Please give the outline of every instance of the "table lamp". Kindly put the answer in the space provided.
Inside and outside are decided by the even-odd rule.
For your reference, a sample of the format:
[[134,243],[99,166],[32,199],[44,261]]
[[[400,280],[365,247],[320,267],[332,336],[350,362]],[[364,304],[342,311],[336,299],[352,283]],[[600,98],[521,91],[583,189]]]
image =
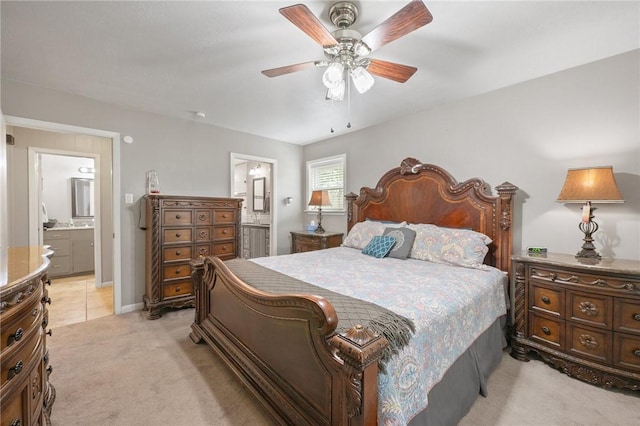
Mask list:
[[308,204],[310,206],[318,206],[318,225],[315,231],[317,233],[324,233],[325,231],[322,227],[321,221],[322,219],[321,212],[322,214],[322,206],[331,206],[328,190],[313,190],[312,193],[311,198]]
[[590,205],[594,203],[620,203],[624,202],[615,180],[611,166],[569,169],[563,187],[556,201],[564,203],[584,203],[582,210],[582,219],[578,227],[584,234],[582,249],[576,254],[575,258],[601,259],[600,255],[596,252],[592,236],[598,230],[598,224],[593,221],[595,208]]

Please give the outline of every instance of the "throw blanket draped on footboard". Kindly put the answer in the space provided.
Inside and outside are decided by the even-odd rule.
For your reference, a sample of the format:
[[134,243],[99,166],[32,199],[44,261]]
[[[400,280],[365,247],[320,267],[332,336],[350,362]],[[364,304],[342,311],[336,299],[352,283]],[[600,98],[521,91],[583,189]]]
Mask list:
[[343,332],[358,325],[362,325],[385,337],[389,341],[389,345],[385,348],[379,365],[381,370],[384,371],[384,366],[391,356],[407,345],[415,329],[413,322],[406,318],[378,305],[331,291],[288,276],[243,259],[233,259],[225,262],[229,269],[241,280],[257,289],[265,292],[279,295],[288,294],[312,294],[323,297],[331,303],[337,314],[339,320],[337,331]]

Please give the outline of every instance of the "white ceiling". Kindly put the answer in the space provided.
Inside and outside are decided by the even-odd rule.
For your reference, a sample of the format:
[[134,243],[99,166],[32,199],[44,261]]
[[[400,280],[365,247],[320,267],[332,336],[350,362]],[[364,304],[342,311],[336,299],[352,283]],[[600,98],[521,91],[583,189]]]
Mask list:
[[[278,13],[278,9],[298,1],[104,2],[15,2],[1,1],[2,77],[40,86],[52,88],[132,108],[192,120],[288,142],[305,144],[353,131],[447,103],[639,48],[640,44],[640,3],[636,1],[424,1],[434,17],[433,22],[373,52],[371,57],[418,67],[417,73],[404,84],[378,78],[372,89],[363,95],[352,93],[350,104],[326,102],[321,67],[273,78],[264,77],[260,70],[323,59],[322,47]],[[404,1],[356,1],[361,15],[352,28],[364,35],[408,3]],[[326,15],[334,1],[306,1],[307,5],[331,32],[335,29]],[[204,120],[193,117],[195,110],[206,113]]]

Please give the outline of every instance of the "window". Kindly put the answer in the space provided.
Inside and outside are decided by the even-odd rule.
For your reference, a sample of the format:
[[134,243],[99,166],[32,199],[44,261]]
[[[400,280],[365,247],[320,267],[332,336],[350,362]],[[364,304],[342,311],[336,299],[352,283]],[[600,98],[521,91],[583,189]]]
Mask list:
[[[346,153],[341,155],[314,160],[307,162],[307,186],[306,203],[310,200],[312,191],[317,190],[327,190],[331,201],[331,206],[322,207],[322,211],[338,211],[343,212],[345,209],[345,205],[346,159]],[[317,210],[317,207],[307,206],[308,210]]]

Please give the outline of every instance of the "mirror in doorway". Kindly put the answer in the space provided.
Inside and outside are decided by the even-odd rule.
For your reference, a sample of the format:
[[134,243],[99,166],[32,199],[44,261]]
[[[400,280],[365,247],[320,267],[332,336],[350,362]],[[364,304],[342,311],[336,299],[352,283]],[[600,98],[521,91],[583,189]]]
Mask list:
[[253,212],[262,212],[266,211],[265,206],[265,180],[264,176],[263,178],[257,178],[253,180]]
[[72,190],[72,218],[94,218],[94,213],[93,199],[94,197],[94,180],[86,178],[71,178]]

